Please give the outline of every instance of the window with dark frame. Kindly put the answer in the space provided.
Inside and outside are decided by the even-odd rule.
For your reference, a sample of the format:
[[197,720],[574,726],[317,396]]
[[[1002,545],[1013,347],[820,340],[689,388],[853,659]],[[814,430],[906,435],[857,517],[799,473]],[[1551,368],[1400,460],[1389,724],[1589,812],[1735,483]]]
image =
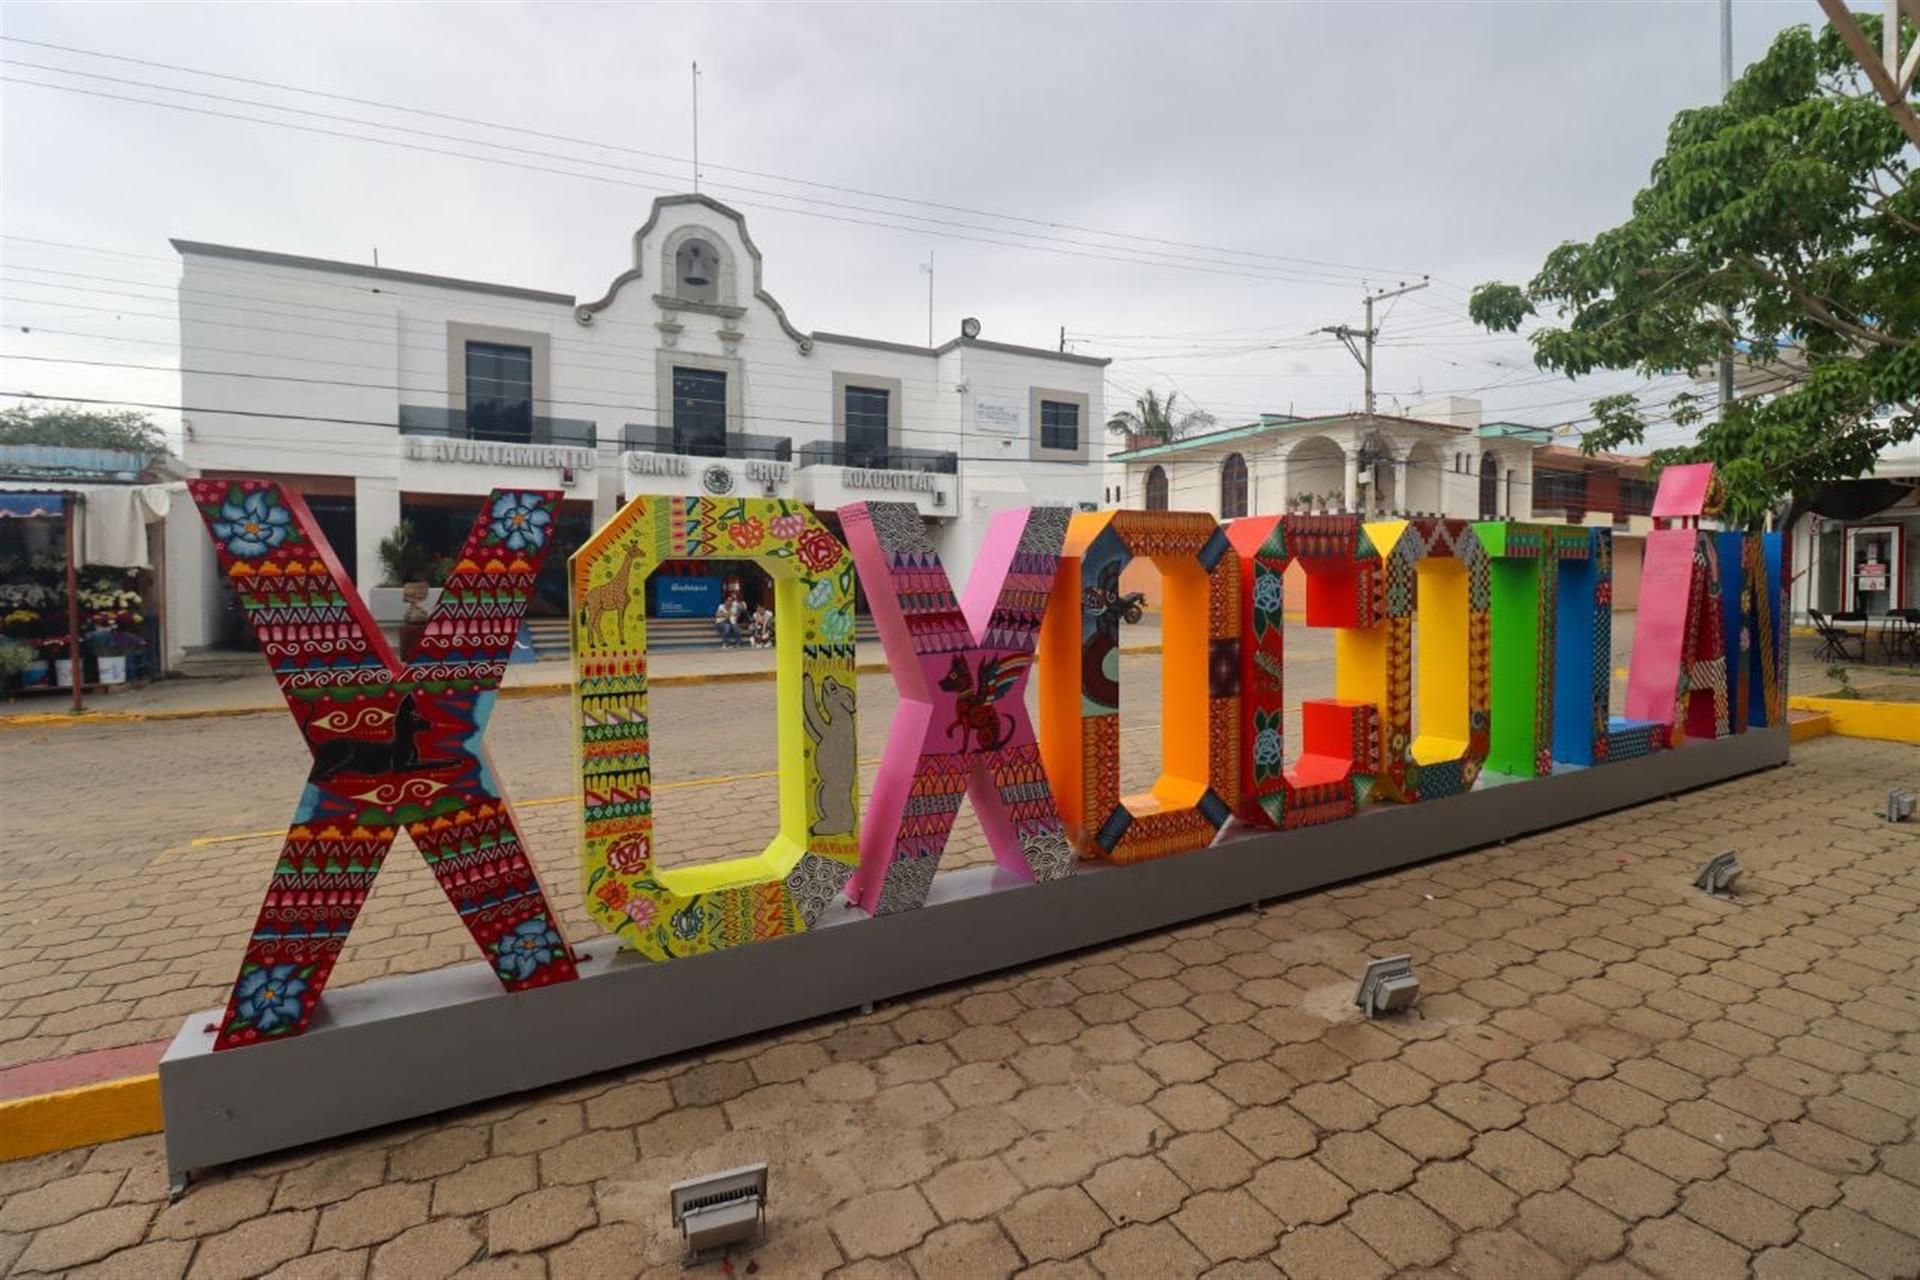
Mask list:
[[1220,517],[1224,519],[1244,517],[1248,511],[1248,472],[1243,455],[1236,452],[1228,456],[1221,466]]
[[844,416],[847,465],[875,469],[887,469],[890,441],[890,393],[888,389],[849,385],[844,388]]
[[723,371],[676,367],[672,371],[672,403],[674,446],[676,452],[697,456],[725,457],[727,447],[727,374]]
[[469,340],[465,345],[466,420],[469,439],[530,443],[533,429],[533,355],[530,347]]
[[1042,400],[1040,405],[1041,429],[1041,446],[1045,449],[1077,452],[1080,446],[1080,407],[1077,403]]
[[1161,465],[1155,465],[1148,472],[1145,479],[1145,506],[1147,510],[1167,510],[1169,506],[1169,483],[1167,473]]

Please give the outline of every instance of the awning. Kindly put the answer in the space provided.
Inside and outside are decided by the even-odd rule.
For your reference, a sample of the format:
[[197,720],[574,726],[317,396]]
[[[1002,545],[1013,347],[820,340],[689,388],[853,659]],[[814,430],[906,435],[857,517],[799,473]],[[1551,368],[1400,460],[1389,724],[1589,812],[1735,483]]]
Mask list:
[[0,516],[61,515],[63,497],[74,496],[80,500],[80,560],[82,564],[145,569],[153,568],[147,553],[147,524],[166,520],[175,490],[184,490],[184,484],[115,485],[109,484],[79,484],[51,487],[46,483],[0,479]]

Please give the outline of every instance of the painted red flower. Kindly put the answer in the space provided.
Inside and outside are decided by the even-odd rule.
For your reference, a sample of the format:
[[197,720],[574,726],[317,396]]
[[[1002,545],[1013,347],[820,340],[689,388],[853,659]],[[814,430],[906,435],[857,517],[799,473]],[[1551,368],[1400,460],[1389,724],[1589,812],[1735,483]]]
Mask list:
[[650,840],[646,835],[635,834],[622,837],[611,844],[606,853],[608,864],[615,871],[623,875],[637,874],[647,866],[650,855]]
[[844,553],[839,541],[823,527],[814,526],[803,531],[795,545],[795,554],[804,566],[812,573],[820,573],[834,566]]
[[608,908],[617,911],[625,905],[630,895],[627,887],[622,881],[609,879],[596,890],[595,896]]
[[747,517],[727,528],[728,536],[737,547],[743,550],[750,550],[760,545],[765,540],[766,526],[758,517]]

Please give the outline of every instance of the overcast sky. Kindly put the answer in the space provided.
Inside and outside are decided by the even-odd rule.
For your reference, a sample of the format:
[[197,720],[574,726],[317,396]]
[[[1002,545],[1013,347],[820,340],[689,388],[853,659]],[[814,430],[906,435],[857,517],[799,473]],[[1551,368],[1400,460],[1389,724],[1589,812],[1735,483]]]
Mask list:
[[[1319,325],[1359,321],[1362,290],[1429,273],[1435,284],[1386,313],[1379,370],[1383,410],[1443,391],[1482,395],[1491,414],[1553,425],[1581,417],[1592,390],[1533,372],[1524,342],[1488,337],[1465,320],[1465,289],[1490,278],[1525,280],[1557,242],[1587,237],[1623,219],[1676,111],[1718,97],[1717,3],[1351,3],[1224,5],[0,5],[6,84],[0,102],[0,302],[5,352],[175,365],[170,235],[336,259],[488,280],[596,297],[628,262],[630,237],[655,195],[690,185],[689,62],[700,61],[702,188],[742,209],[766,258],[765,284],[799,326],[916,343],[927,339],[926,258],[935,254],[934,339],[977,315],[988,338],[1053,347],[1064,325],[1074,350],[1111,356],[1109,409],[1147,385],[1174,388],[1227,422],[1264,410],[1342,410],[1359,404],[1360,371]],[[0,389],[177,402],[174,375],[3,360]],[[612,151],[19,43],[30,39],[653,152]],[[1783,26],[1820,20],[1814,0],[1734,5],[1736,66],[1746,65]],[[29,79],[510,161],[499,164],[26,85]],[[402,126],[388,130],[267,110],[255,102]],[[115,256],[25,242],[31,239],[146,256]],[[179,96],[153,86],[188,88],[245,102]]]

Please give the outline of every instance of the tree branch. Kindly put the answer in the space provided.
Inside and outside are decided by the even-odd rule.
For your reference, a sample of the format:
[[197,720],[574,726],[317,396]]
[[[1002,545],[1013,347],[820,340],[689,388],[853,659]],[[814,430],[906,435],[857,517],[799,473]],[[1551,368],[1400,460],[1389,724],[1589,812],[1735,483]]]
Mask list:
[[1840,318],[1820,299],[1791,277],[1775,272],[1758,259],[1748,255],[1741,255],[1741,260],[1749,264],[1758,273],[1789,291],[1810,313],[1835,332],[1880,346],[1895,349],[1906,349],[1915,346],[1914,341],[1895,338],[1887,334],[1857,325]]

